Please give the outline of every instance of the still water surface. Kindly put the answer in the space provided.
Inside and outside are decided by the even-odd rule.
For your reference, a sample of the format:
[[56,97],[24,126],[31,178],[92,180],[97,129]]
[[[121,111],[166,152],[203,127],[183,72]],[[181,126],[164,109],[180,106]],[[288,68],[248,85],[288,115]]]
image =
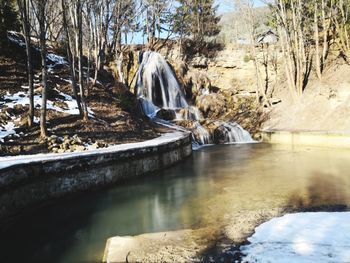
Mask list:
[[86,194],[39,210],[18,220],[4,232],[0,232],[0,262],[100,262],[107,238],[118,235],[136,235],[144,233],[165,231],[189,228],[209,227],[218,228],[224,226],[237,212],[288,207],[335,205],[350,205],[350,151],[307,147],[277,146],[262,144],[251,144],[249,145],[230,145],[206,147],[194,152],[193,156],[182,163],[146,178],[97,192]]

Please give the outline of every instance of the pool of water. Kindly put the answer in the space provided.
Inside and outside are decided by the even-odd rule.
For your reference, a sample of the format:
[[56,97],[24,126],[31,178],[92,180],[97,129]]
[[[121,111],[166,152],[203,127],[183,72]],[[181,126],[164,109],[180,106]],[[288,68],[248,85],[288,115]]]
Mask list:
[[205,147],[194,152],[193,156],[175,166],[148,177],[97,192],[88,193],[37,210],[20,218],[0,233],[0,262],[101,262],[106,240],[113,236],[136,235],[144,233],[203,227],[222,228],[237,212],[289,207],[300,208],[320,207],[337,205],[344,206],[350,205],[350,151],[309,147],[277,146],[262,144],[250,144],[248,145],[229,145]]

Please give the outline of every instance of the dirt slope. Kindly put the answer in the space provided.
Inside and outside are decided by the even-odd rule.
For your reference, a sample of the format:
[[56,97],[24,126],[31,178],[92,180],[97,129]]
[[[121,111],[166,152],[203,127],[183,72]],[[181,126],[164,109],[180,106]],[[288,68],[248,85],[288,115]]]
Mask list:
[[322,131],[326,130],[335,131],[350,131],[350,66],[342,61],[336,61],[325,70],[322,80],[319,80],[314,77],[310,81],[304,94],[299,101],[292,101],[287,89],[282,87],[277,91],[276,96],[282,99],[282,103],[275,106],[270,113],[270,119],[264,124],[264,129],[287,130],[318,130]]

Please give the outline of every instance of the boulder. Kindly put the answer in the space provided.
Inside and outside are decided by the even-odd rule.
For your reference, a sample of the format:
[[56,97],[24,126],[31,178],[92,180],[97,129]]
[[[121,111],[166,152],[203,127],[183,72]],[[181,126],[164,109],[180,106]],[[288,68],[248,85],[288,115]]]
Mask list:
[[13,114],[18,115],[20,115],[26,112],[27,112],[27,107],[20,104],[16,104],[13,109]]
[[2,125],[7,124],[7,123],[10,119],[5,112],[0,112],[0,125]]
[[96,142],[91,145],[90,146],[91,149],[96,149],[100,148],[98,143]]
[[22,127],[27,125],[28,121],[27,117],[25,116],[20,118],[19,119],[14,121],[15,126],[18,127]]
[[75,145],[74,148],[75,151],[82,151],[86,150],[85,146],[81,145]]
[[211,90],[211,84],[210,80],[206,74],[197,70],[191,70],[186,76],[184,81],[186,93],[190,93],[194,98],[200,95],[205,94],[209,94]]
[[227,102],[225,97],[221,94],[206,94],[208,95],[204,95],[197,97],[196,102],[196,106],[202,111],[205,116],[205,117],[216,118],[217,118],[225,114],[227,110]]
[[168,109],[162,109],[157,112],[156,117],[161,119],[169,121],[172,120],[176,119],[176,114],[174,110]]
[[179,118],[185,120],[191,120],[189,121],[195,120],[199,120],[203,118],[203,116],[202,112],[198,109],[194,107],[188,107],[190,108],[185,108],[178,110],[177,115],[178,113]]
[[226,143],[228,142],[228,138],[227,134],[228,132],[226,128],[224,126],[220,125],[218,126],[217,126],[213,133],[213,139],[215,144],[219,144]]
[[193,58],[191,62],[191,65],[196,68],[207,68],[209,63],[209,61],[206,57],[202,56],[197,56]]

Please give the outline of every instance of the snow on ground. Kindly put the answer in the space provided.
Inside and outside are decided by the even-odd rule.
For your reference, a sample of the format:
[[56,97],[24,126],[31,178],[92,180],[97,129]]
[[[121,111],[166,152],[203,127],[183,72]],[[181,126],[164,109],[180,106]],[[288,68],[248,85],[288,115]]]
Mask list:
[[[23,38],[23,35],[20,33],[13,31],[9,31],[7,35],[8,39],[12,42],[22,47],[26,47],[26,44]],[[57,55],[53,53],[48,53],[47,55],[47,59],[51,61],[55,65],[48,65],[49,69],[54,66],[57,65],[62,65],[67,64],[67,63],[66,59],[62,56]],[[34,40],[35,43],[36,39],[31,39]]]
[[[61,92],[57,91],[60,96],[65,99],[60,101],[63,102],[68,106],[63,108],[58,106],[51,100],[47,100],[47,109],[50,109],[59,112],[71,115],[79,115],[79,111],[77,103],[75,99],[71,96]],[[3,101],[0,103],[1,107],[13,108],[17,105],[23,105],[21,106],[29,105],[29,99],[28,95],[24,92],[17,92],[19,93],[12,94],[8,93],[3,97]],[[3,142],[3,139],[9,135],[16,134],[15,129],[16,128],[13,122],[15,120],[19,117],[17,116],[12,116],[10,121],[4,125],[0,125],[0,142]],[[34,95],[34,102],[35,108],[40,109],[42,102],[41,95]],[[94,115],[93,111],[88,106],[88,112],[90,117],[93,117]],[[34,120],[35,123],[39,123],[40,119],[37,117],[35,117]],[[0,107],[0,112],[2,111]]]
[[[56,90],[59,94],[61,96],[65,98],[62,102],[64,102],[67,106],[66,108],[58,107],[53,101],[47,100],[47,109],[55,110],[55,111],[72,115],[79,115],[79,111],[77,103],[75,99],[68,95],[63,93]],[[3,101],[0,101],[0,106],[3,107],[13,108],[17,105],[23,105],[21,106],[29,105],[29,99],[26,92],[19,92],[15,94],[6,93],[8,94],[3,97]],[[12,116],[10,121],[4,125],[0,125],[0,142],[3,142],[3,138],[7,136],[12,134],[16,134],[15,129],[16,128],[13,122],[19,116]],[[53,73],[53,68],[57,65],[63,65],[68,63],[65,58],[61,56],[57,55],[53,53],[48,53],[46,58],[54,64],[48,66],[48,70]],[[8,39],[22,47],[25,47],[25,43],[21,34],[17,32],[13,31],[8,31]],[[34,95],[34,104],[37,109],[41,107],[42,100],[40,95]],[[90,117],[94,117],[93,111],[88,107],[87,109]],[[33,122],[38,123],[41,121],[36,116]],[[38,83],[34,83],[34,87],[38,87],[42,84]],[[28,89],[28,86],[23,85],[22,88],[24,89]],[[39,75],[35,75],[35,77],[39,78]],[[64,81],[70,82],[68,79]],[[1,113],[1,107],[0,110]]]
[[244,255],[243,262],[257,262],[261,263],[268,262],[304,263],[321,262],[350,262],[350,212],[328,213],[320,212],[318,213],[305,213],[289,214],[279,218],[275,218],[257,227],[254,235],[247,240],[251,243],[240,248]]
[[26,46],[25,42],[21,39],[22,35],[20,33],[13,31],[9,31],[7,36],[10,41],[17,44],[22,47],[25,47]]
[[15,126],[13,122],[8,122],[2,129],[0,126],[0,142],[3,142],[3,138],[4,138],[10,135],[15,134],[16,134],[15,129],[14,131],[15,127]]
[[0,169],[12,166],[18,164],[22,164],[34,162],[71,159],[80,156],[89,156],[97,154],[111,153],[133,149],[138,149],[148,147],[154,147],[160,145],[167,144],[178,140],[182,138],[188,134],[181,132],[173,132],[171,133],[164,134],[157,138],[150,140],[142,142],[133,143],[117,145],[111,146],[107,148],[104,148],[93,150],[79,152],[67,153],[56,154],[52,153],[48,154],[24,155],[7,157],[0,157]]
[[67,64],[67,62],[65,58],[61,56],[57,55],[53,53],[48,53],[47,58],[52,61],[55,65],[62,65]]
[[[73,115],[79,115],[79,112],[77,103],[75,99],[74,99],[69,95],[65,94],[61,92],[58,92],[60,96],[64,97],[65,98],[62,102],[66,103],[68,108],[64,108],[56,106],[53,101],[49,100],[47,100],[47,109],[55,110],[55,111]],[[19,92],[12,95],[8,93],[8,94],[4,96],[4,100],[7,101],[3,106],[11,108],[14,108],[16,104],[17,105],[29,105],[29,98],[26,93],[22,92]],[[41,95],[35,95],[34,98],[34,104],[36,108],[40,108],[42,102]],[[89,113],[93,114],[90,108]]]

